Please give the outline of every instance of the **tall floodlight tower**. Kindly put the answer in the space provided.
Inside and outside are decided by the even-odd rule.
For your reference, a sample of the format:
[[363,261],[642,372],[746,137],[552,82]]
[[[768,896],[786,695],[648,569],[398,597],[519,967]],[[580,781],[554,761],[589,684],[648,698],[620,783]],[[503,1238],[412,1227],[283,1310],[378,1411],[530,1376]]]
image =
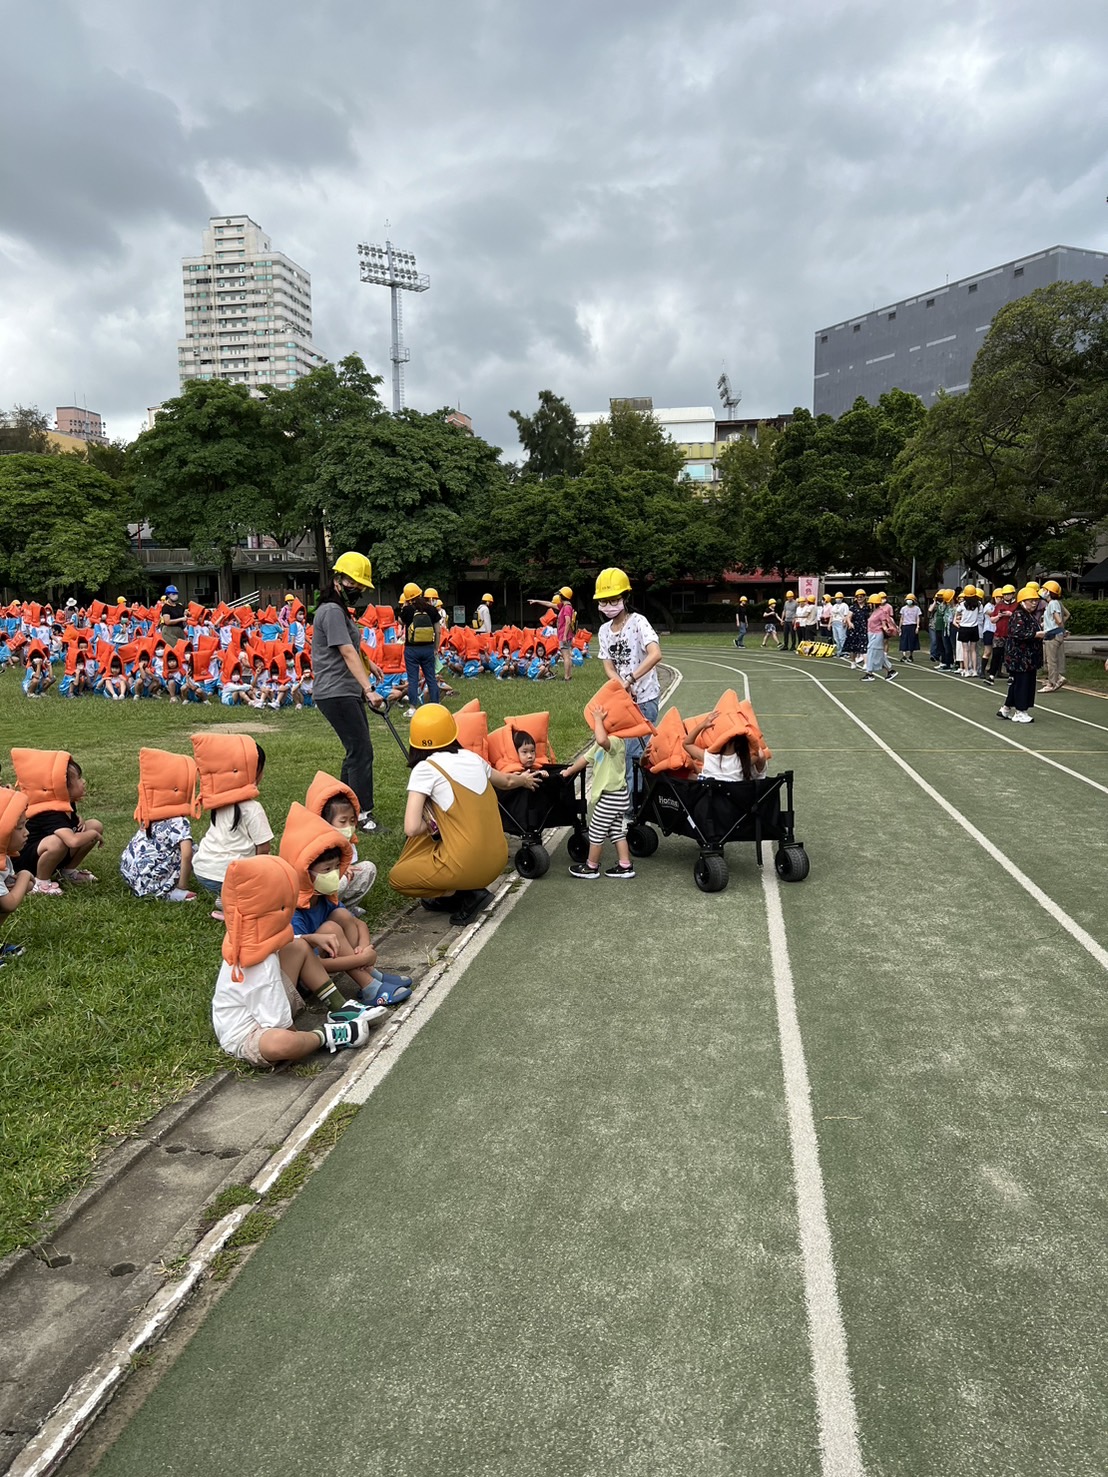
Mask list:
[[410,353],[403,343],[401,291],[425,292],[430,286],[429,276],[418,272],[414,254],[399,251],[387,239],[384,245],[358,244],[360,279],[363,284],[387,286],[390,290],[392,336],[389,356],[393,366],[393,412],[397,413],[403,408],[404,400],[403,364],[409,361]]

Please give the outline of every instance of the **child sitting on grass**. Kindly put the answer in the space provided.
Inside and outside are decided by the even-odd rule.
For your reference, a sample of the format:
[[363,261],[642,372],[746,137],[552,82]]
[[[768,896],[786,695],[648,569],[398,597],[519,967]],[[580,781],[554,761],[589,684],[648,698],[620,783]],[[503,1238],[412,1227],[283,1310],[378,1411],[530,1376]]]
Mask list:
[[730,738],[719,752],[714,753],[699,746],[695,741],[720,718],[720,710],[712,710],[685,738],[683,746],[690,759],[703,765],[699,776],[701,780],[737,781],[763,778],[767,771],[767,761],[761,750],[752,753],[748,736],[744,734]]
[[197,767],[194,758],[143,747],[139,753],[138,803],[134,815],[140,826],[120,857],[120,874],[137,897],[153,897],[174,902],[194,901],[196,894],[187,888],[193,851],[189,816],[200,816],[197,792]]
[[607,708],[595,702],[591,710],[596,747],[562,770],[563,779],[570,780],[590,763],[595,764],[588,831],[589,851],[586,861],[571,864],[569,871],[572,877],[590,879],[600,877],[600,862],[605,841],[614,841],[618,862],[603,873],[613,879],[634,879],[635,873],[627,840],[627,816],[630,806],[626,775],[625,741],[606,732]]
[[55,682],[46,651],[41,646],[29,648],[26,658],[26,669],[22,684],[25,695],[30,698],[42,697]]
[[[232,861],[224,879],[226,930],[222,946],[223,963],[216,981],[212,1004],[212,1026],[224,1052],[261,1068],[300,1061],[325,1045],[330,1052],[364,1046],[369,1038],[369,1011],[345,999],[330,980],[323,959],[317,956],[307,938],[293,936],[292,916],[296,906],[298,883],[295,870],[280,857],[260,856]],[[317,996],[330,1010],[322,1026],[306,1032],[293,1030],[293,1019],[305,1006],[304,993]],[[321,953],[330,955],[335,945],[326,937],[317,944]]]
[[120,701],[125,699],[127,695],[127,681],[122,660],[119,655],[115,654],[110,657],[104,683],[104,694],[111,700]]
[[294,932],[316,946],[321,938],[330,940],[335,947],[324,961],[328,974],[345,973],[358,988],[362,1004],[373,1007],[397,1004],[412,994],[410,977],[388,974],[376,967],[376,954],[367,925],[336,902],[343,871],[349,866],[353,848],[326,821],[295,801],[290,809],[280,846],[280,855],[296,869],[299,885],[297,907],[292,920]]
[[[6,916],[14,911],[33,889],[35,879],[30,869],[17,870],[11,858],[20,854],[28,841],[26,818],[27,799],[20,791],[4,787],[0,791],[0,915]],[[24,953],[22,946],[9,943],[0,946],[0,968],[10,959]]]
[[265,764],[265,751],[249,736],[208,733],[193,735],[192,742],[200,776],[202,806],[213,811],[209,828],[193,855],[192,868],[196,880],[206,890],[218,896],[213,916],[218,921],[224,921],[218,900],[223,880],[232,861],[268,853],[274,835],[257,796]]
[[306,795],[306,808],[326,821],[352,848],[352,864],[343,872],[337,901],[360,917],[359,911],[354,907],[371,889],[376,879],[377,869],[373,861],[358,861],[356,842],[359,807],[355,792],[340,781],[320,770],[316,775]]
[[97,877],[79,865],[93,849],[103,846],[103,826],[99,820],[82,820],[75,809],[87,791],[80,765],[65,751],[12,749],[12,757],[16,780],[27,799],[27,837],[16,868],[34,872],[33,893],[56,896],[63,892],[54,874],[75,885],[97,883]]

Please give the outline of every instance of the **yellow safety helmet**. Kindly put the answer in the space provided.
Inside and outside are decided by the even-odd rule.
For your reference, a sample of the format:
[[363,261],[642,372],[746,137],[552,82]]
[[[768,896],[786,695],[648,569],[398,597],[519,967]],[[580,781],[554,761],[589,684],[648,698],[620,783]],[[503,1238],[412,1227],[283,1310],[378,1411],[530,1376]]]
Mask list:
[[866,595],[866,591],[862,588],[857,588],[855,591],[855,597],[864,596]]
[[771,598],[767,601],[769,606],[775,606],[777,602],[775,598]]
[[1023,588],[1032,589],[1037,593],[1041,588],[1038,582],[1034,580],[1028,580]]
[[373,588],[371,561],[365,556],[355,551],[348,551],[340,555],[335,561],[332,567],[335,573],[343,574],[365,588]]
[[977,591],[975,586],[967,584],[967,585],[963,587],[961,594],[962,598],[970,597],[976,595]]
[[1062,595],[1061,586],[1054,580],[1048,580],[1040,586],[1040,590],[1046,590],[1056,597]]
[[480,603],[486,603],[490,604],[494,602],[494,597],[491,593],[487,592],[482,595]]
[[126,597],[122,596],[116,598],[116,606],[126,606]]
[[414,582],[407,582],[403,588],[400,597],[402,602],[408,602],[420,597],[423,593],[421,587]]
[[883,603],[885,597],[879,593],[869,595],[867,603],[875,606]]
[[905,603],[916,603],[916,598],[914,594],[910,593],[905,596]]
[[597,578],[593,597],[596,601],[614,599],[620,595],[629,592],[631,588],[630,580],[625,572],[621,568],[611,567],[600,570]]
[[560,607],[563,602],[562,596],[557,592],[555,595],[551,597],[550,603],[551,607],[556,609]]
[[835,593],[833,598],[836,600],[840,600],[844,599],[843,592],[839,591]]
[[1019,604],[1026,600],[1038,600],[1039,596],[1039,590],[1037,585],[1028,584],[1019,591],[1016,597]]
[[565,586],[561,587],[559,592],[562,597],[567,600],[571,600],[573,596],[573,591],[571,587]]
[[1008,583],[1003,586],[1001,594],[1002,592],[1005,596],[1009,594],[1014,595],[1016,594],[1016,585]]
[[748,603],[748,598],[742,595],[739,602],[740,604],[744,604]]
[[423,592],[425,598],[429,600],[435,601],[439,600],[439,592],[433,587],[427,587]]
[[410,747],[415,750],[436,750],[445,748],[457,739],[458,733],[454,717],[446,707],[437,703],[428,703],[418,708],[410,723],[409,738]]
[[794,592],[790,589],[785,592],[785,598],[787,599],[794,598]]
[[878,592],[877,592],[882,599],[887,599],[887,592],[883,590]]
[[973,593],[980,599],[984,599],[984,591],[982,587],[975,586]]

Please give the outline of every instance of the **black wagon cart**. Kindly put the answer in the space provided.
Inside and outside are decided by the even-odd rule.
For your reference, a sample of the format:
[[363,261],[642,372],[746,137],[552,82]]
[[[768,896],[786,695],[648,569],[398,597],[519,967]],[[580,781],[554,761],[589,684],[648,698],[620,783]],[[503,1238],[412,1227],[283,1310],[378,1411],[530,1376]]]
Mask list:
[[532,791],[522,789],[496,792],[505,834],[521,839],[513,861],[520,877],[530,879],[544,876],[550,867],[550,855],[544,844],[544,831],[568,825],[573,830],[567,844],[571,860],[583,862],[588,852],[587,825],[587,806],[584,770],[568,780],[562,776],[563,764],[549,763],[542,766],[548,776]]
[[809,857],[794,833],[793,771],[759,779],[728,781],[680,778],[636,768],[634,817],[628,831],[628,845],[634,856],[650,856],[659,848],[659,833],[691,838],[699,848],[693,877],[701,892],[718,892],[728,887],[729,873],[724,847],[739,842],[753,842],[759,867],[763,861],[763,843],[775,844],[774,865],[782,881],[801,882],[809,873]]

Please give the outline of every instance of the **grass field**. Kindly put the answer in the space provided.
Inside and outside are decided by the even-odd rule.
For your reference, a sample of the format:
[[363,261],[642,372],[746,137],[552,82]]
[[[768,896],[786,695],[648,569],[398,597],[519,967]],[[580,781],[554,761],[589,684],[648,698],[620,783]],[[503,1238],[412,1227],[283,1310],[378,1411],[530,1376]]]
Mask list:
[[692,884],[692,843],[666,838],[632,883],[574,883],[561,853],[500,925],[141,1411],[101,1469],[105,1476],[243,1471],[494,1475],[737,1474],[790,1477],[1102,1477],[1108,1466],[1104,1138],[1108,703],[1069,692],[1039,701],[1035,724],[1018,731],[994,717],[998,693],[916,666],[892,684],[863,685],[842,666],[703,639],[668,640],[682,712],[704,711],[725,686],[748,687],[780,766],[796,771],[797,832],[813,859],[808,881],[785,887],[734,847],[728,891],[704,896]]
[[[76,1187],[103,1144],[133,1129],[227,1061],[211,1034],[209,1010],[223,930],[201,903],[177,906],[133,899],[118,873],[118,857],[134,831],[138,750],[145,745],[190,753],[189,734],[202,725],[256,721],[267,758],[261,797],[277,839],[292,800],[301,800],[317,769],[339,772],[342,749],[320,714],[169,704],[167,700],[115,704],[102,700],[25,699],[14,670],[0,677],[0,760],[4,783],[12,783],[11,747],[63,748],[78,757],[89,785],[82,811],[105,822],[106,844],[87,864],[101,877],[97,887],[67,888],[64,898],[31,897],[0,926],[0,942],[20,942],[27,953],[0,971],[0,1161],[0,1255],[31,1237],[36,1220]],[[488,677],[464,684],[462,701],[479,694],[494,727],[505,714],[550,709],[551,737],[558,754],[575,751],[585,733],[581,709],[604,675],[594,660],[580,669],[574,683],[496,682]],[[371,716],[378,818],[391,828],[390,836],[360,842],[360,855],[377,863],[381,877],[366,901],[368,921],[376,928],[403,903],[383,879],[399,851],[406,772],[401,753],[381,719]],[[401,710],[393,718],[402,738],[408,730]],[[206,817],[193,826],[196,840],[207,826]]]

